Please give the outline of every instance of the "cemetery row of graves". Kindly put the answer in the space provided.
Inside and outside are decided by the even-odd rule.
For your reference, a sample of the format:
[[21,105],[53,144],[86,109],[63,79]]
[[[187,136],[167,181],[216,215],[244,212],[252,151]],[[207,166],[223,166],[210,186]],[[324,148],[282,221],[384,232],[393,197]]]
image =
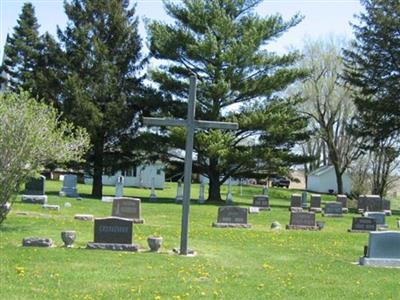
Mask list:
[[[65,176],[62,188],[59,182],[45,182],[43,177],[28,183],[20,201],[15,204],[2,229],[1,249],[4,253],[1,274],[7,287],[0,292],[8,299],[22,299],[31,293],[35,297],[50,298],[51,293],[57,298],[65,298],[68,293],[77,299],[96,299],[136,297],[140,299],[185,299],[200,298],[233,299],[254,298],[268,296],[273,299],[310,298],[338,297],[347,294],[348,298],[373,298],[378,294],[383,294],[385,299],[397,299],[400,290],[397,267],[400,261],[399,217],[392,213],[389,202],[372,195],[360,196],[357,207],[353,207],[344,195],[332,196],[309,194],[276,188],[250,187],[227,187],[224,193],[232,202],[227,205],[200,204],[194,195],[205,193],[199,185],[195,186],[192,197],[189,245],[195,255],[190,258],[176,254],[179,243],[181,208],[179,185],[169,183],[166,190],[156,190],[106,187],[106,197],[101,201],[86,197],[89,186],[76,184],[76,176]],[[58,288],[63,283],[83,285],[79,292]],[[329,289],[329,280],[344,285],[341,289]],[[321,285],[317,294],[314,289],[317,279]],[[12,289],[13,284],[19,285],[20,293]],[[107,277],[114,268],[118,269],[117,273]],[[98,286],[105,282],[109,283],[99,290]],[[93,278],[87,278],[87,272],[92,272]]]

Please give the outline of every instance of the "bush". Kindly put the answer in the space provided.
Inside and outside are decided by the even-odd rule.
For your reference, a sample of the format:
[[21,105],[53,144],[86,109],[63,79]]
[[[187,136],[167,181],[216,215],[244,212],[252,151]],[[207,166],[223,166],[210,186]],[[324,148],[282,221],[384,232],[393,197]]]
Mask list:
[[82,128],[76,128],[71,124],[60,120],[60,117],[55,109],[30,97],[28,93],[22,91],[20,94],[10,93],[0,94],[0,209],[0,225],[6,216],[19,188],[30,176],[35,176],[47,164],[52,162],[59,163],[70,161],[80,161],[89,146],[89,139],[87,134]]

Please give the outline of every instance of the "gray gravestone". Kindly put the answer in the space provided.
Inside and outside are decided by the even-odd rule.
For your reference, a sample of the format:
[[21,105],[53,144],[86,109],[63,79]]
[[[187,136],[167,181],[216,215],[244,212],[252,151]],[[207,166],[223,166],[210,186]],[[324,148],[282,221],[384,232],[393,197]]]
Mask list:
[[94,224],[94,243],[87,243],[87,248],[92,249],[118,250],[129,251],[137,251],[138,247],[132,243],[133,227],[133,222],[131,219],[127,219],[115,217],[109,217],[107,218],[95,219]]
[[47,197],[45,194],[45,180],[46,180],[44,176],[40,176],[39,178],[33,178],[29,179],[27,183],[25,185],[25,189],[24,193],[21,197],[21,202],[25,203],[42,204],[46,204],[47,202]]
[[183,199],[183,189],[181,180],[178,180],[177,185],[177,194],[175,200],[176,203],[182,203]]
[[61,192],[65,194],[66,197],[79,197],[77,190],[77,175],[74,175],[68,174],[64,176],[63,185],[62,191]]
[[348,200],[347,195],[342,194],[338,194],[336,200],[336,202],[338,202],[342,203],[342,209],[343,213],[348,213]]
[[390,216],[392,215],[391,208],[391,204],[390,200],[384,199],[382,199],[382,201],[383,211],[384,211],[386,215]]
[[307,204],[307,191],[303,191],[301,195],[302,195],[302,202],[301,207],[305,209],[306,209],[308,205]]
[[386,216],[384,212],[365,212],[364,215],[366,217],[375,219],[377,227],[380,228],[387,228],[388,226],[385,221],[385,218]]
[[343,215],[342,207],[342,203],[338,202],[329,202],[325,204],[324,212],[323,216],[328,217],[342,217]]
[[290,211],[302,211],[302,196],[299,194],[292,194],[291,197]]
[[155,179],[156,178],[152,177],[151,182],[151,192],[149,197],[149,201],[151,202],[155,202],[157,199],[157,197],[155,191]]
[[252,226],[251,225],[247,223],[247,210],[246,208],[231,206],[225,206],[223,207],[219,207],[218,212],[218,214],[217,223],[213,223],[213,227],[242,227],[249,228]]
[[24,194],[29,195],[45,195],[45,177],[41,175],[39,178],[31,178],[25,185],[25,189]]
[[378,195],[360,195],[358,201],[358,205],[357,207],[360,213],[361,213],[365,211],[382,211],[383,209],[383,205],[381,197]]
[[313,194],[311,195],[310,206],[310,211],[317,212],[315,213],[320,213],[322,211],[321,206],[321,195],[317,194]]
[[226,203],[227,205],[231,205],[233,204],[232,187],[231,178],[229,178],[228,183],[228,191],[226,199]]
[[366,217],[354,217],[352,221],[352,228],[348,231],[351,232],[363,232],[376,231],[376,227],[377,228],[375,219]]
[[199,195],[199,201],[198,199],[199,204],[204,204],[205,202],[205,185],[203,182],[200,184]]
[[396,267],[400,267],[400,232],[390,231],[385,232],[370,232],[368,246],[366,255],[364,257],[360,257],[360,265],[379,266]]
[[118,176],[117,179],[115,187],[115,197],[120,198],[118,197],[123,197],[124,181],[124,177],[122,176]]
[[137,198],[134,198],[123,197],[119,198],[115,198],[113,202],[112,211],[112,216],[117,217],[123,218],[130,219],[136,224],[142,224],[145,222],[144,221],[141,217],[141,200]]
[[269,197],[266,195],[259,195],[253,197],[253,202],[252,206],[259,208],[259,210],[271,210],[269,203]]
[[290,224],[285,228],[290,229],[297,229],[316,230],[320,228],[316,225],[315,213],[313,212],[291,212],[290,217]]

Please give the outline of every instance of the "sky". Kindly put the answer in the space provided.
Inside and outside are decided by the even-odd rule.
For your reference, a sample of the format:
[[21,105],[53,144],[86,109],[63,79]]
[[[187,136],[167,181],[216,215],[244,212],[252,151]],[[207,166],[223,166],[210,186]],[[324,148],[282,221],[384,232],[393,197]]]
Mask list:
[[[304,16],[304,20],[298,25],[290,30],[277,40],[270,44],[267,49],[281,54],[287,52],[288,49],[301,49],[305,38],[314,39],[321,38],[331,35],[352,39],[352,29],[349,22],[357,22],[353,15],[358,14],[363,10],[358,0],[264,0],[255,10],[260,16],[264,16],[278,13],[282,15],[284,19],[288,19],[297,13],[299,13]],[[48,32],[54,35],[56,34],[57,26],[64,28],[68,19],[64,13],[63,0],[32,0],[40,28],[40,33]],[[0,57],[2,57],[3,49],[7,34],[11,34],[19,16],[23,3],[28,1],[12,0],[0,0]],[[144,41],[146,41],[146,34],[143,19],[146,18],[170,22],[171,20],[166,14],[161,0],[136,0],[137,6],[136,12],[140,20],[140,34]]]

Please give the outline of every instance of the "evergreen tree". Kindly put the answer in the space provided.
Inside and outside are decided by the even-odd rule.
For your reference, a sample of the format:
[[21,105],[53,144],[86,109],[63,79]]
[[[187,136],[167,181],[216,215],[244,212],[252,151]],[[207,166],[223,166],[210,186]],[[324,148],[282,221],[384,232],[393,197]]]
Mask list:
[[[39,27],[35,13],[34,6],[30,3],[25,3],[22,8],[22,11],[12,34],[7,36],[7,38],[4,50],[4,59],[3,64],[1,67],[0,73],[4,72],[7,76],[7,85],[10,90],[16,92],[21,89],[26,90],[30,90],[32,95],[36,96],[38,94],[36,84],[36,76],[37,62],[40,55],[40,46]],[[4,82],[5,78],[0,79]]]
[[[268,43],[282,35],[286,31],[300,22],[301,18],[297,15],[286,22],[278,15],[262,18],[253,13],[253,9],[262,0],[185,0],[180,3],[164,1],[167,12],[176,21],[171,25],[156,21],[148,22],[151,55],[164,63],[161,68],[152,71],[152,78],[166,98],[183,104],[188,97],[188,79],[191,74],[195,74],[199,80],[197,95],[198,102],[196,114],[197,118],[216,121],[234,121],[239,123],[239,130],[234,132],[215,130],[206,130],[196,134],[194,147],[198,157],[194,164],[194,170],[208,177],[210,181],[209,190],[209,200],[221,200],[220,187],[229,177],[264,177],[270,173],[286,171],[289,165],[302,159],[290,151],[295,142],[305,138],[306,121],[299,116],[294,108],[295,101],[280,98],[278,93],[285,89],[288,85],[305,75],[305,71],[294,68],[293,64],[298,57],[297,52],[281,56],[267,50]],[[184,149],[184,128],[175,128],[167,132],[169,147]],[[186,117],[184,109],[178,117]]]
[[350,84],[355,87],[353,97],[359,112],[360,127],[358,129],[359,134],[371,137],[372,144],[380,144],[380,140],[383,140],[400,131],[400,38],[399,30],[400,26],[400,2],[396,0],[361,0],[366,12],[359,14],[360,25],[353,25],[354,33],[356,38],[351,48],[345,51],[346,73],[345,77]]
[[140,114],[143,100],[138,101],[142,78],[139,77],[141,40],[138,34],[138,21],[135,15],[135,7],[129,8],[129,1],[123,0],[75,0],[65,3],[65,10],[69,20],[66,29],[58,32],[64,53],[63,58],[63,72],[57,75],[62,82],[61,93],[58,97],[67,118],[76,124],[86,128],[89,133],[93,147],[88,158],[93,170],[93,179],[92,195],[96,197],[102,197],[102,176],[105,163],[105,154],[117,151],[120,141],[128,135],[134,133],[138,126],[138,115]]

